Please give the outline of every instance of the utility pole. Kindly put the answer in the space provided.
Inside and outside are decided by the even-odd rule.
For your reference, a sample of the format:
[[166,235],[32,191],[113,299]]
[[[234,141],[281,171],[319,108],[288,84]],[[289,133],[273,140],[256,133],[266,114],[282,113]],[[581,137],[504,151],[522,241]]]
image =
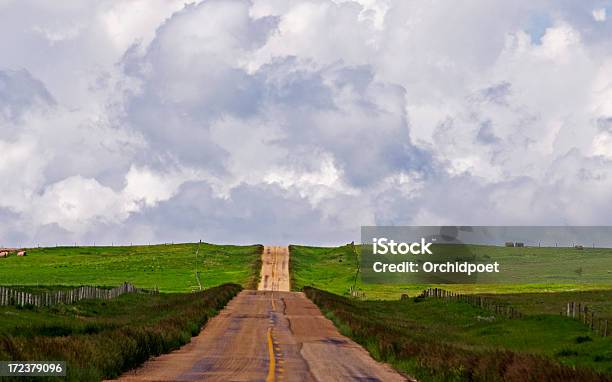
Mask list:
[[360,270],[360,263],[358,254],[355,248],[354,242],[352,242],[351,245],[351,247],[356,259],[356,271],[352,288],[352,292],[353,294],[356,290],[356,284],[357,280]]
[[199,271],[198,270],[198,256],[200,248],[201,242],[202,242],[200,238],[197,249],[195,253],[195,274],[198,285],[200,292],[202,289],[202,288]]

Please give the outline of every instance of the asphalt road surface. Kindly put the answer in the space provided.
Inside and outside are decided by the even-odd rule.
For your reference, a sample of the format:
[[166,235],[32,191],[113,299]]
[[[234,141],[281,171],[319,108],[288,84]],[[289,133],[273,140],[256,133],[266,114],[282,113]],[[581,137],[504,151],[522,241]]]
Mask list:
[[124,374],[120,381],[282,381],[406,381],[406,379],[388,366],[374,361],[362,347],[340,334],[330,321],[322,315],[319,309],[300,292],[289,292],[289,255],[287,247],[264,247],[261,280],[258,291],[244,291],[234,298],[219,315],[210,320],[202,332],[179,350],[151,359],[140,368]]
[[259,286],[258,284],[258,291],[281,291],[290,292],[289,260],[289,251],[287,247],[271,246],[265,246],[262,258],[262,267]]

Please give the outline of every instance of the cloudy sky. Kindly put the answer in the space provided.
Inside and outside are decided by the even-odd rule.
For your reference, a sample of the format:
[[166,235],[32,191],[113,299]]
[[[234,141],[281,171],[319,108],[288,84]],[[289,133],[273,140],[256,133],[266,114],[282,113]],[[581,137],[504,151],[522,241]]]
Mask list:
[[331,244],[357,240],[361,224],[612,225],[612,1],[534,1],[280,0],[207,0],[185,4],[186,0],[56,1],[0,0],[0,245],[139,243],[191,241]]

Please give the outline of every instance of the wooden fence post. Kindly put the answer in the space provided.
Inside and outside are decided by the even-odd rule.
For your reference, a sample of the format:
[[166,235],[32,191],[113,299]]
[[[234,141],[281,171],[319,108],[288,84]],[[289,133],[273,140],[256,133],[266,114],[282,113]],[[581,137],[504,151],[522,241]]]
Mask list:
[[[5,306],[12,305],[19,306],[32,305],[37,307],[48,306],[60,303],[71,304],[87,298],[91,298],[109,300],[126,293],[158,293],[158,289],[150,291],[137,288],[131,283],[125,282],[121,285],[111,289],[104,289],[91,286],[81,286],[77,288],[66,290],[60,290],[52,292],[45,292],[40,294],[36,294],[0,286],[0,306]],[[440,297],[450,298],[453,295],[447,291],[440,290],[433,291]],[[426,296],[430,295],[431,289],[425,293]]]

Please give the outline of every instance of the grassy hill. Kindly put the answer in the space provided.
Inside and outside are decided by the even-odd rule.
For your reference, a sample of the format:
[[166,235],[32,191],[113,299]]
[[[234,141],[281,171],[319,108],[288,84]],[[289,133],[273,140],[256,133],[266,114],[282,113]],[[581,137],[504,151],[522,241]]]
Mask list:
[[[513,270],[511,277],[504,274],[497,274],[495,279],[488,279],[499,283],[459,284],[446,285],[445,289],[463,293],[508,293],[566,291],[612,289],[612,251],[605,249],[586,249],[579,251],[569,248],[510,248],[490,246],[470,246],[470,250],[476,255],[500,262],[504,268]],[[298,290],[305,286],[311,286],[338,294],[346,295],[355,281],[355,274],[358,264],[358,258],[350,245],[330,248],[299,246],[291,247],[291,268],[293,289]],[[356,288],[372,299],[398,299],[402,293],[416,295],[429,286],[428,284],[365,284],[357,277]],[[360,250],[360,246],[355,246],[356,252]]]
[[74,247],[36,248],[28,250],[28,256],[24,257],[13,256],[5,259],[0,259],[0,284],[33,286],[40,285],[86,285],[116,286],[127,280],[140,288],[150,288],[159,287],[162,292],[186,292],[198,287],[195,275],[197,266],[203,287],[209,287],[227,283],[235,283],[247,288],[255,286],[260,270],[260,257],[263,247],[258,245],[244,246],[215,245],[202,243],[196,260],[196,251],[199,244],[187,244],[111,247]]

